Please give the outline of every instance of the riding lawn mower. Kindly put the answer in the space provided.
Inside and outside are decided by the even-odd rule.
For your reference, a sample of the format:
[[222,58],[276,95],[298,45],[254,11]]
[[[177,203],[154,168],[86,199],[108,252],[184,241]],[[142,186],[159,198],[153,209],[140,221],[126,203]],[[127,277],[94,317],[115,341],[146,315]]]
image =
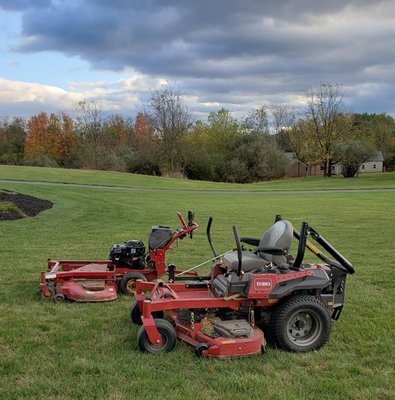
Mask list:
[[[169,282],[158,279],[152,283],[137,279],[135,297],[131,310],[132,323],[141,325],[137,335],[137,343],[140,350],[151,353],[170,351],[175,347],[177,338],[193,346],[197,356],[222,358],[248,356],[264,352],[266,345],[265,332],[269,332],[278,347],[288,351],[305,352],[319,349],[329,340],[332,323],[339,319],[344,303],[346,276],[354,273],[354,267],[327,240],[305,222],[301,226],[300,232],[293,228],[291,223],[277,216],[274,225],[259,238],[239,237],[237,227],[232,228],[237,248],[218,256],[212,243],[210,231],[212,222],[210,217],[207,229],[207,237],[214,256],[213,266],[208,276],[188,276],[175,270],[175,266],[169,266]],[[306,248],[320,259],[320,263],[307,263],[304,258]],[[299,242],[295,259],[288,253],[294,236]],[[330,258],[309,241],[309,236],[334,259]]]
[[[57,302],[61,302],[67,299],[79,302],[96,302],[116,300],[118,291],[127,294],[132,294],[135,289],[136,280],[151,281],[163,275],[166,271],[166,253],[177,240],[188,236],[192,239],[193,231],[199,227],[193,220],[193,213],[190,211],[186,222],[180,213],[176,213],[181,223],[180,228],[172,232],[168,226],[153,226],[148,236],[148,250],[141,240],[129,240],[121,244],[115,244],[111,247],[108,260],[93,261],[89,260],[48,260],[47,271],[41,273],[40,285],[42,298],[52,298]],[[198,274],[190,271],[189,275],[194,276]]]

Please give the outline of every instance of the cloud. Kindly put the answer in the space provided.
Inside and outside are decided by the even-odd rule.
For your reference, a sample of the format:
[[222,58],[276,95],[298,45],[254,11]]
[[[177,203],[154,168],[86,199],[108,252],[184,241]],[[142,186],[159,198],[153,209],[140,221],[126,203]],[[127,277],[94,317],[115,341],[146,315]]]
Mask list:
[[69,92],[57,87],[46,85],[0,79],[0,108],[9,108],[14,107],[19,104],[24,106],[31,110],[36,109],[36,112],[45,111],[57,111],[65,109],[70,109],[76,105],[83,98],[81,94],[73,92]]
[[[22,34],[16,50],[23,53],[46,51],[56,51],[88,61],[93,68],[122,72],[131,70],[131,77],[117,83],[117,88],[97,86],[97,94],[112,101],[133,91],[133,96],[146,95],[161,82],[180,82],[196,112],[218,105],[237,110],[273,101],[283,104],[293,103],[300,104],[300,98],[308,87],[326,81],[343,83],[351,95],[359,96],[363,92],[363,102],[355,98],[350,100],[358,112],[374,112],[382,106],[382,111],[395,113],[391,94],[395,88],[394,62],[395,58],[395,2],[380,0],[334,0],[327,2],[308,0],[246,0],[241,3],[237,0],[188,0],[177,2],[166,0],[137,1],[119,0],[98,0],[42,1],[2,0],[0,5],[7,9],[18,9],[22,14]],[[381,98],[376,90],[363,91],[366,87],[385,88]],[[72,84],[71,89],[82,90]]]
[[[140,98],[151,88],[158,89],[164,82],[147,77],[135,75],[127,79],[122,79],[113,83],[103,81],[93,82],[79,81],[81,82],[70,82],[67,89],[54,86],[18,81],[13,81],[0,78],[0,106],[3,115],[28,117],[32,114],[37,114],[42,111],[49,112],[55,112],[64,111],[74,113],[78,107],[78,103],[84,99],[91,100],[101,104],[104,111],[132,115],[142,110],[143,106]],[[15,112],[15,110],[24,110],[20,111]]]

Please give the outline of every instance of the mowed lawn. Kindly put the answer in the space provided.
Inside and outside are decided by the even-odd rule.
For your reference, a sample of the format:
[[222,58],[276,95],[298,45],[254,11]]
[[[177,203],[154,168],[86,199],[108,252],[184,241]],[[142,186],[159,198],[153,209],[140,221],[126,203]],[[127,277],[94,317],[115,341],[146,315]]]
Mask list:
[[[395,245],[395,192],[372,193],[248,194],[134,192],[119,190],[47,186],[0,183],[0,188],[12,190],[50,200],[54,203],[54,207],[34,218],[0,223],[0,399],[198,399],[223,400],[246,399],[394,399],[395,321]],[[137,328],[130,323],[129,310],[131,299],[122,295],[114,302],[95,304],[55,304],[51,301],[42,301],[39,295],[39,273],[46,268],[46,258],[102,259],[107,257],[110,246],[128,239],[146,239],[151,225],[166,224],[173,228],[178,226],[176,211],[184,212],[194,208],[199,227],[192,240],[185,238],[167,257],[183,270],[212,257],[204,234],[208,216],[213,216],[213,240],[218,251],[227,250],[234,246],[231,225],[236,224],[242,236],[258,236],[271,225],[276,214],[280,214],[299,228],[302,221],[307,221],[355,265],[356,273],[348,277],[345,306],[340,319],[334,326],[330,340],[322,350],[306,354],[292,354],[270,347],[265,355],[248,358],[228,360],[196,359],[191,347],[178,341],[174,352],[154,355],[139,353],[136,340]],[[393,187],[394,174],[381,174],[382,179],[363,176],[351,182],[353,187]],[[16,179],[43,180],[42,169],[16,169],[5,177],[0,166],[0,179]],[[54,170],[65,181],[83,183],[72,178],[75,171]],[[110,184],[107,173],[97,172],[96,181],[86,180],[91,184]],[[179,188],[188,187],[189,181],[170,181]],[[201,189],[216,189],[215,184],[201,183]],[[308,180],[307,189],[314,189],[313,180]],[[128,179],[130,175],[120,174],[118,179]],[[317,182],[317,188],[322,189],[321,177]],[[303,180],[299,180],[299,189],[303,188]],[[199,183],[194,183],[194,189],[199,189]]]

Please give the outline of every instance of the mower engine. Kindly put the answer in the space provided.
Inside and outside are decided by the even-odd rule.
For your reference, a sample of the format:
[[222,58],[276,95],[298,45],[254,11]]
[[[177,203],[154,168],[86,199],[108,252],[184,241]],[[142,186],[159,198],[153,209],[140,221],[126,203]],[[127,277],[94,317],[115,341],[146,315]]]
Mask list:
[[115,244],[111,247],[109,255],[109,259],[116,265],[120,266],[122,265],[132,269],[144,269],[145,265],[145,246],[143,242],[139,240],[131,240],[124,242],[124,244]]

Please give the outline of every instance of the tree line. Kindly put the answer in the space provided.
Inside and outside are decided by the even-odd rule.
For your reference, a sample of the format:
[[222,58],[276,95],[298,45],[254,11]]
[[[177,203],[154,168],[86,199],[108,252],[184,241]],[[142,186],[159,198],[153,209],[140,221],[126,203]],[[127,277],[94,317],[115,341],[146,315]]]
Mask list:
[[42,112],[26,120],[22,118],[4,118],[0,120],[0,163],[7,164],[111,170],[157,175],[183,176],[192,179],[233,182],[253,182],[279,178],[285,175],[289,166],[289,161],[285,153],[291,152],[301,161],[307,164],[322,165],[326,176],[330,176],[333,164],[341,162],[344,176],[354,176],[358,171],[359,166],[379,150],[383,152],[387,170],[395,167],[395,120],[387,114],[357,114],[344,111],[342,85],[326,83],[313,88],[306,93],[306,107],[302,112],[280,105],[261,106],[236,119],[231,112],[223,108],[209,114],[206,121],[193,120],[181,93],[177,88],[166,86],[152,93],[149,103],[133,119],[115,114],[106,114],[99,103],[86,100],[79,103],[77,112],[73,117],[64,112],[49,114]]

